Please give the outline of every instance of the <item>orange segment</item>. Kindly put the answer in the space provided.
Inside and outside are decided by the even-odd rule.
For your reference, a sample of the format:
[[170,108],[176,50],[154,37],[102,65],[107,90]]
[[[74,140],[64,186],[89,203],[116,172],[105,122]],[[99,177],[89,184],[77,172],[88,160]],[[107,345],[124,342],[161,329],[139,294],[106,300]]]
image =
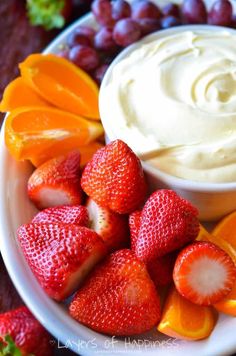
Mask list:
[[210,236],[209,240],[217,245],[221,248],[227,253],[228,253],[235,263],[236,265],[236,212],[233,212],[226,217],[218,223],[212,232]]
[[200,229],[198,235],[196,239],[198,241],[208,241],[210,237],[210,233],[200,224]]
[[219,311],[236,317],[236,282],[233,288],[229,294],[223,299],[219,302],[214,305],[215,308]]
[[59,142],[55,143],[53,147],[53,152],[49,151],[47,151],[41,154],[36,156],[31,159],[32,164],[37,167],[39,166],[48,160],[54,157],[55,157],[55,153],[56,151],[56,156],[62,155],[67,153],[76,148],[80,151],[81,155],[81,167],[82,167],[89,161],[90,161],[93,155],[96,151],[104,146],[100,143],[96,141],[89,143],[88,145],[75,147],[73,141],[67,142],[67,146],[61,144],[60,140]]
[[192,303],[181,296],[173,286],[168,295],[165,303],[163,312],[161,320],[157,328],[159,331],[171,337],[182,339],[191,340],[196,340],[203,339],[207,337],[211,334],[216,322],[216,315],[213,309],[214,308],[201,306]]
[[20,66],[21,75],[34,90],[41,96],[56,106],[64,110],[93,119],[99,119],[98,100],[98,88],[95,82],[91,79],[89,75],[69,61],[61,57],[51,54],[46,55],[38,54],[31,54]]
[[75,148],[86,145],[98,138],[103,132],[103,128],[101,124],[97,122],[87,120],[79,116],[53,108],[27,107],[15,110],[6,118],[5,131],[5,139],[8,149],[15,159],[19,160],[28,159],[32,161],[41,159],[40,157],[52,157]]
[[27,106],[52,106],[42,98],[27,84],[23,78],[19,77],[14,80],[6,87],[4,91],[3,98],[0,104],[0,111],[4,112],[8,112],[20,107]]

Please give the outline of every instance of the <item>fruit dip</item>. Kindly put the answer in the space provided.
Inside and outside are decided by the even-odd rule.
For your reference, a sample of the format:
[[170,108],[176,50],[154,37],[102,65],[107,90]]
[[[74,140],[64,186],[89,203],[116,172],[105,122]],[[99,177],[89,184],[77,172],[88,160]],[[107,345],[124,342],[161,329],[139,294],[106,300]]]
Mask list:
[[152,165],[169,174],[191,180],[209,182],[231,182],[236,181],[236,45],[236,31],[209,27],[208,29],[192,30],[188,29],[182,30],[177,29],[164,35],[156,34],[150,36],[124,53],[108,72],[100,93],[100,111],[105,130],[109,139],[119,138],[123,140],[141,157]]

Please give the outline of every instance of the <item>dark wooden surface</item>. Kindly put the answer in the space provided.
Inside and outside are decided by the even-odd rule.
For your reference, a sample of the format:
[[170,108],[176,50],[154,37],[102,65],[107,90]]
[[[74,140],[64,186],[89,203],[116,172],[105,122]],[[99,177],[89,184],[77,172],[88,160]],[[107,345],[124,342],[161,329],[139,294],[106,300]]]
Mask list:
[[[18,64],[29,54],[33,52],[40,52],[51,39],[55,36],[56,32],[46,32],[41,29],[30,26],[25,15],[25,0],[0,0],[0,73],[0,100],[5,86],[14,78],[18,75]],[[4,312],[17,307],[23,304],[23,302],[17,293],[9,277],[2,259],[0,255],[0,312]],[[59,356],[76,355],[68,350],[60,349],[56,349],[54,354]],[[1,120],[3,117],[0,112],[0,128],[1,126]]]

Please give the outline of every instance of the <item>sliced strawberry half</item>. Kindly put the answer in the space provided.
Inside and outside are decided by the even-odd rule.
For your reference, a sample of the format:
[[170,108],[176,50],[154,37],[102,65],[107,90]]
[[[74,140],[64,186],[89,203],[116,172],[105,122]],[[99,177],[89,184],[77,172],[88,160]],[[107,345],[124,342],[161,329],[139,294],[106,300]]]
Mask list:
[[81,204],[83,195],[80,183],[80,155],[79,151],[74,151],[67,154],[52,159],[39,166],[33,173],[29,179],[28,184],[28,195],[29,197],[38,209],[42,209],[54,206],[63,205],[74,205]]
[[85,282],[81,289],[77,292],[69,308],[71,316],[78,321],[99,332],[112,335],[133,335],[142,333],[149,330],[157,324],[160,319],[160,300],[153,283],[148,274],[144,263],[137,259],[132,250],[119,250],[112,254],[101,264],[94,271]]
[[129,238],[128,217],[124,215],[117,214],[106,208],[103,208],[90,198],[88,201],[86,206],[88,211],[90,223],[90,228],[97,232],[101,237],[109,249],[110,250],[115,250],[127,246],[129,242]]
[[75,206],[61,206],[48,208],[41,211],[37,214],[35,216],[31,222],[34,223],[63,223],[74,224],[88,227],[89,219],[88,212],[85,206],[77,205]]
[[[147,268],[150,276],[154,283],[156,287],[167,285],[173,281],[173,271],[174,265],[177,255],[175,251],[173,252],[158,258],[156,258],[147,263]],[[133,249],[136,243],[136,240],[138,237],[141,224],[141,215],[142,211],[136,211],[129,215],[129,223],[131,238],[131,249]]]
[[110,143],[96,152],[91,160],[86,166],[83,172],[81,182],[82,187],[86,194],[94,200],[98,204],[120,214],[127,214],[132,212],[138,208],[143,202],[145,198],[147,188],[141,163],[139,159],[129,147],[122,140],[115,140]]
[[182,247],[188,243],[193,241],[197,236],[199,231],[199,222],[197,217],[198,213],[197,209],[191,205],[191,203],[177,195],[174,191],[162,189],[164,190],[158,190],[151,195],[146,202],[142,210],[140,226],[138,236],[134,238],[131,234],[131,243],[132,249],[141,260],[147,263],[152,260]]
[[236,279],[236,268],[231,258],[221,249],[212,243],[210,242],[195,242],[182,250],[178,256],[174,267],[173,276],[176,287],[180,294],[194,303],[201,305],[210,305],[219,301],[231,291]]
[[67,224],[30,223],[22,226],[18,230],[18,236],[23,252],[32,271],[45,291],[53,298],[60,301],[72,294],[78,287],[97,262],[101,260],[107,252],[107,248],[97,233],[85,227]]

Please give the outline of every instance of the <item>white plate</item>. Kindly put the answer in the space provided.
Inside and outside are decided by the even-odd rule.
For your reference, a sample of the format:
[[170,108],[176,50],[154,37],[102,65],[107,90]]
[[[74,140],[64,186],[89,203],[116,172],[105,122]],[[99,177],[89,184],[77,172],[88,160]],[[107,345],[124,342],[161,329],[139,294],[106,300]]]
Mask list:
[[[34,208],[28,200],[26,192],[26,183],[33,168],[27,163],[17,163],[9,154],[4,143],[4,134],[2,129],[0,144],[0,172],[1,176],[0,183],[0,247],[3,258],[11,278],[21,297],[39,321],[59,340],[76,353],[83,356],[102,355],[116,356],[120,354],[131,355],[153,355],[158,356],[175,355],[208,356],[227,355],[236,351],[236,340],[235,336],[236,324],[236,318],[220,315],[218,322],[211,336],[206,340],[194,342],[182,341],[165,337],[155,330],[144,335],[134,338],[113,338],[97,333],[78,323],[69,316],[64,305],[51,300],[43,291],[32,273],[25,260],[16,237],[16,230],[22,224],[30,221],[35,212]],[[44,53],[54,52],[60,43],[64,42],[69,33],[80,24],[93,25],[92,15],[87,15],[72,25],[55,40]]]

